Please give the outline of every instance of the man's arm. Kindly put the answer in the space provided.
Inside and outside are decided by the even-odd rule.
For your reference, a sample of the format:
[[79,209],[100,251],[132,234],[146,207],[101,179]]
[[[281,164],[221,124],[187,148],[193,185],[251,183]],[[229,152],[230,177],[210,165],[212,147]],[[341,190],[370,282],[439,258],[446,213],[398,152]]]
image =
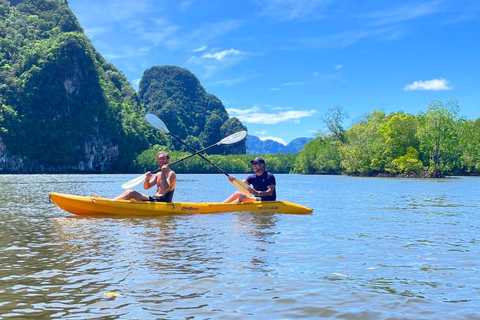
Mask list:
[[275,189],[275,185],[272,184],[267,186],[267,190],[263,191],[256,191],[255,195],[258,196],[263,197],[267,197],[273,195],[273,193]]
[[157,181],[157,176],[156,174],[154,178],[151,182],[150,180],[152,175],[151,172],[147,172],[145,180],[143,186],[144,189],[146,190],[150,188],[155,185],[156,185]]

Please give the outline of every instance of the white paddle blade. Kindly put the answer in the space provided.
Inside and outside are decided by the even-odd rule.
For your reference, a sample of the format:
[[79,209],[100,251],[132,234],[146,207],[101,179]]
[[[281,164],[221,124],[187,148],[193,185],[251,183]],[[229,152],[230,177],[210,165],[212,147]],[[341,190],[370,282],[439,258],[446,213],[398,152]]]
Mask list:
[[169,133],[169,131],[164,122],[156,116],[152,114],[146,114],[145,118],[151,125],[165,133]]
[[246,183],[239,179],[235,177],[233,181],[230,182],[237,188],[237,189],[246,194],[250,194],[249,190],[248,192],[249,187]]
[[140,176],[129,181],[125,183],[121,186],[124,189],[129,189],[137,185],[143,181],[145,180],[146,174],[144,174]]
[[242,140],[247,136],[247,131],[243,130],[226,137],[219,142],[218,144],[232,144]]

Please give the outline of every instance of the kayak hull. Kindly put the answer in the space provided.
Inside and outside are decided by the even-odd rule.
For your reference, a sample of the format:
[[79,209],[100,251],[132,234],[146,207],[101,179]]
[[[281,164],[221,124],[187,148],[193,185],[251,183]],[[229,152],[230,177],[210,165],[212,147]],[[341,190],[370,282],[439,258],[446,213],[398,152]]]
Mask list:
[[239,203],[206,203],[174,202],[170,203],[145,201],[123,200],[114,200],[106,198],[86,197],[52,192],[49,199],[60,208],[68,212],[78,215],[100,215],[133,216],[153,216],[177,214],[189,214],[193,213],[202,214],[226,212],[254,212],[277,213],[302,214],[310,214],[314,211],[310,208],[286,201],[259,201]]

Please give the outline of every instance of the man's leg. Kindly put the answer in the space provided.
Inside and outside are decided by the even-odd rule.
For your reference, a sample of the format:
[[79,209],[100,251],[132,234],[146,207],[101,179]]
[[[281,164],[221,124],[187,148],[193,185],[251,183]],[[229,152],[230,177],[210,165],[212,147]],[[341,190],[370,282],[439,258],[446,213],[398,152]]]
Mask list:
[[146,195],[133,190],[126,190],[126,191],[121,194],[122,195],[117,196],[114,200],[132,200],[143,201],[147,201],[149,200],[149,196]]

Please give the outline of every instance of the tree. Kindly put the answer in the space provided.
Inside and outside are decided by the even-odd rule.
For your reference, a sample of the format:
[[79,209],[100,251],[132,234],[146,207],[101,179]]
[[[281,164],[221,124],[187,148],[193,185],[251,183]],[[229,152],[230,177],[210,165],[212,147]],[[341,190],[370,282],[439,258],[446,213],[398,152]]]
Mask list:
[[424,161],[428,167],[429,172],[435,177],[454,173],[459,170],[459,161],[457,161],[459,152],[458,119],[458,112],[459,108],[457,100],[452,100],[444,104],[438,100],[431,103],[427,112],[419,114],[419,125],[418,136],[420,143],[420,150]]
[[398,113],[389,115],[389,120],[378,128],[378,132],[382,135],[385,140],[385,148],[383,156],[386,164],[385,169],[390,172],[399,173],[403,172],[397,164],[398,164],[399,159],[408,155],[409,159],[415,155],[418,161],[418,154],[419,142],[417,136],[417,127],[418,129],[417,119],[412,115],[399,112]]
[[301,151],[299,152],[295,162],[295,172],[311,174],[337,174],[341,173],[341,161],[337,144],[334,137],[323,137],[318,134],[315,139],[307,143]]
[[384,153],[385,147],[385,139],[379,131],[379,129],[388,119],[383,111],[373,111],[372,113],[365,116],[363,120],[351,127],[346,133],[346,139],[348,143],[339,146],[342,167],[350,174],[371,175],[385,171],[385,157]]
[[459,127],[459,147],[460,151],[461,171],[462,174],[480,174],[480,143],[471,143],[474,142],[480,141],[480,117],[475,121],[469,120],[461,121]]
[[344,113],[341,107],[335,106],[327,111],[325,115],[322,119],[326,125],[330,134],[332,134],[336,139],[342,143],[346,143],[345,134],[345,130],[343,124],[344,120],[349,118],[348,114]]

